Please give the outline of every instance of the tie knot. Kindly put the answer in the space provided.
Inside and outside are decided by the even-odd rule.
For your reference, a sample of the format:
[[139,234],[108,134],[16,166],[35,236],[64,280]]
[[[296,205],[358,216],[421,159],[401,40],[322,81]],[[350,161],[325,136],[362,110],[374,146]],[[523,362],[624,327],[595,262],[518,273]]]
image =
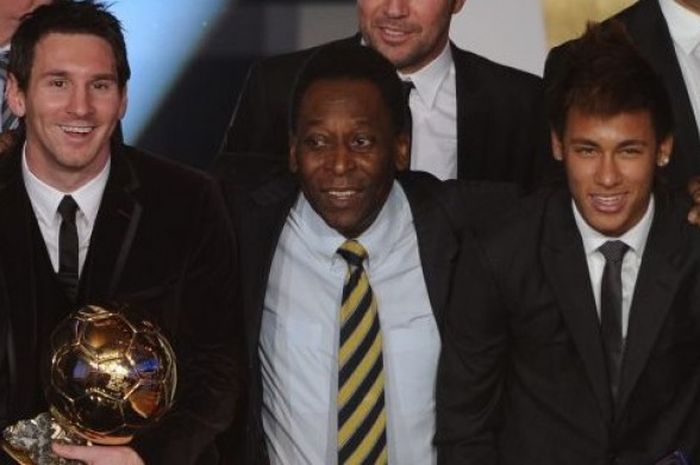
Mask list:
[[58,207],[58,211],[64,221],[74,223],[77,210],[78,206],[74,199],[69,195],[65,195],[61,201]]
[[338,248],[337,252],[350,266],[361,267],[363,261],[367,256],[367,252],[361,244],[355,240],[347,240]]
[[613,241],[608,241],[601,245],[598,250],[602,253],[605,258],[607,262],[620,262],[623,258],[625,254],[629,247],[622,241],[617,240]]

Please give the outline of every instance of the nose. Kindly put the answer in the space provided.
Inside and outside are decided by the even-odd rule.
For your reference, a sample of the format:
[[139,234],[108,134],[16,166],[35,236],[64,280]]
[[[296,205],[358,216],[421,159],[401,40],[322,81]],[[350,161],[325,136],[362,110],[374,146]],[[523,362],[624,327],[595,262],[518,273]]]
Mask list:
[[596,171],[595,181],[600,185],[606,187],[613,187],[621,181],[621,174],[618,166],[617,161],[612,153],[606,153],[601,158]]
[[69,98],[68,111],[72,116],[83,117],[89,115],[92,111],[92,98],[89,89],[79,86],[74,86]]
[[349,149],[343,144],[339,144],[329,157],[329,169],[336,175],[342,175],[351,170],[356,166],[352,155]]
[[[384,13],[388,16],[394,18],[398,18],[408,16],[409,10],[409,0],[385,0],[384,7]],[[419,0],[422,1],[433,1],[431,0]]]

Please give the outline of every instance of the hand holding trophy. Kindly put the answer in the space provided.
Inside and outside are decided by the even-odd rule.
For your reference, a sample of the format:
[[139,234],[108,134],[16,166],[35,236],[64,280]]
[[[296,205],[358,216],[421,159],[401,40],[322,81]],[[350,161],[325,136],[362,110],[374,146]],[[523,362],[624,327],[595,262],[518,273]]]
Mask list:
[[176,372],[174,352],[168,342],[151,322],[114,310],[89,305],[78,310],[57,326],[51,337],[50,369],[46,394],[50,412],[41,414],[33,419],[21,421],[3,430],[2,448],[20,464],[35,465],[59,465],[77,463],[56,456],[51,450],[51,441],[61,441],[73,444],[123,445],[129,442],[137,430],[153,424],[172,406],[176,384]]

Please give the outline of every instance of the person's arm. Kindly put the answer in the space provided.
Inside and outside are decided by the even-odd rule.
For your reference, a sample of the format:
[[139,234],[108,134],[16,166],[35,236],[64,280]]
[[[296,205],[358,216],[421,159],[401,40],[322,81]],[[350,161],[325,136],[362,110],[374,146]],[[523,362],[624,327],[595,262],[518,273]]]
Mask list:
[[498,285],[473,236],[468,233],[463,236],[463,244],[453,283],[451,296],[445,319],[436,391],[437,429],[435,441],[438,452],[438,463],[442,465],[496,465],[498,461],[497,441],[501,400],[507,363],[508,330],[507,312],[500,298]]
[[190,239],[189,254],[183,273],[179,299],[179,319],[174,339],[178,368],[178,383],[174,408],[155,427],[137,435],[130,445],[148,465],[194,464],[205,449],[213,445],[216,435],[226,429],[236,415],[246,414],[239,406],[245,387],[246,370],[244,337],[237,265],[235,240],[218,188],[212,181],[202,193],[196,215],[191,219],[196,226]]

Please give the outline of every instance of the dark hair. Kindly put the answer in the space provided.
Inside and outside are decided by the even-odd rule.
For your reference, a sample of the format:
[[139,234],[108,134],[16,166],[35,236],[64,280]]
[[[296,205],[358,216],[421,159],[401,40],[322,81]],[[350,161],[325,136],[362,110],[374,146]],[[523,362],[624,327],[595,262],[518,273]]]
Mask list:
[[102,38],[110,44],[116,61],[117,81],[119,86],[122,90],[130,77],[130,68],[128,62],[126,48],[121,24],[117,18],[107,10],[108,6],[102,3],[91,0],[55,0],[50,4],[41,6],[24,17],[19,27],[12,38],[8,71],[14,75],[17,80],[20,89],[26,90],[30,77],[37,43],[44,37],[51,33],[88,34]]
[[301,102],[305,94],[314,82],[321,80],[333,80],[344,79],[369,81],[377,87],[391,115],[392,125],[396,135],[404,130],[405,105],[403,95],[403,88],[394,66],[385,58],[373,49],[357,44],[349,44],[345,42],[335,42],[320,47],[308,59],[298,74],[292,95],[289,118],[289,127],[292,133],[296,133]]
[[549,83],[546,90],[550,125],[559,137],[563,136],[568,112],[574,108],[591,115],[612,116],[625,112],[649,111],[658,142],[666,138],[673,131],[673,117],[671,105],[663,81],[633,45],[623,25],[615,20],[601,24],[589,23],[586,32],[578,39],[570,43],[564,55],[564,62],[560,72]]

